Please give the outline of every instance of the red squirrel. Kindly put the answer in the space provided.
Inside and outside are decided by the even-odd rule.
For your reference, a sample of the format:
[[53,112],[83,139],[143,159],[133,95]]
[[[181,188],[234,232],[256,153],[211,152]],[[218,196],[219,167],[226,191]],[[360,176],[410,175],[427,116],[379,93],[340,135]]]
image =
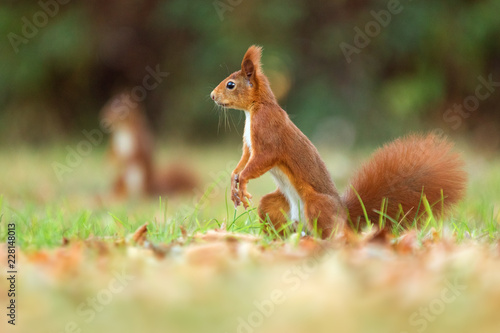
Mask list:
[[150,195],[155,196],[164,194],[172,195],[190,191],[196,187],[197,181],[194,174],[181,165],[173,165],[161,172],[155,169],[153,157],[154,153],[153,149],[154,145],[153,136],[141,105],[133,100],[129,93],[122,93],[113,97],[104,107],[101,113],[102,120],[110,130],[111,134],[110,146],[109,150],[111,158],[117,169],[117,176],[113,188],[113,194],[117,197],[138,197]]
[[262,48],[254,45],[249,48],[244,56],[240,70],[233,73],[221,82],[211,93],[211,97],[217,105],[227,108],[243,110],[246,116],[243,138],[243,154],[231,176],[231,198],[236,207],[241,204],[246,208],[252,196],[246,191],[249,180],[257,178],[269,171],[277,184],[277,190],[261,198],[258,209],[260,219],[271,223],[277,231],[282,231],[288,221],[305,221],[310,232],[318,231],[322,238],[327,238],[338,232],[343,233],[345,226],[366,223],[363,208],[357,195],[361,198],[369,220],[378,222],[383,199],[387,216],[394,219],[403,217],[411,221],[416,215],[422,201],[422,192],[433,207],[433,212],[438,215],[463,198],[467,176],[463,169],[464,163],[460,155],[451,151],[452,144],[435,135],[413,135],[395,140],[376,151],[371,159],[360,169],[351,182],[352,186],[341,196],[337,190],[317,149],[290,119],[287,113],[280,107],[262,70],[261,61]]

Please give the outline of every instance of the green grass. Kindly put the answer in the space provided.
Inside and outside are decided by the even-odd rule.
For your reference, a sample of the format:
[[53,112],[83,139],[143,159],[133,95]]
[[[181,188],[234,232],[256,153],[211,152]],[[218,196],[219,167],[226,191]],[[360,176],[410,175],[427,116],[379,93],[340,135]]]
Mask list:
[[[260,196],[273,190],[275,185],[268,175],[250,182],[249,189],[256,199],[252,208],[247,211],[240,207],[236,211],[228,198],[229,174],[239,157],[239,147],[202,147],[185,147],[169,151],[162,151],[160,159],[162,164],[183,159],[198,173],[201,179],[202,189],[192,195],[181,198],[156,198],[123,202],[116,202],[105,199],[112,180],[113,169],[107,164],[103,149],[96,149],[59,183],[50,164],[55,161],[64,161],[64,149],[59,146],[41,149],[23,147],[0,152],[0,173],[4,175],[0,200],[0,240],[5,240],[7,222],[16,222],[18,230],[18,244],[22,249],[29,250],[58,247],[64,239],[86,239],[90,237],[109,238],[123,238],[145,222],[150,223],[149,236],[152,242],[169,243],[179,238],[184,230],[191,234],[225,226],[228,231],[261,235],[265,242],[278,237],[277,233],[265,234],[254,210]],[[500,160],[489,159],[470,153],[466,157],[470,176],[467,198],[459,204],[452,215],[443,220],[429,216],[419,234],[424,234],[432,228],[443,234],[455,234],[457,240],[472,239],[493,241],[499,238],[500,230],[498,204],[500,200]],[[340,189],[345,188],[349,173],[336,170],[336,161],[340,156],[344,159],[352,157],[346,170],[351,170],[367,157],[360,153],[332,152],[324,146],[321,151]],[[374,224],[392,223],[394,232],[397,236],[403,229],[388,218],[382,218]],[[418,211],[429,211],[429,205],[424,201]]]
[[[123,238],[145,222],[150,223],[149,233],[150,239],[155,242],[168,243],[181,236],[181,227],[190,234],[220,227],[224,223],[230,231],[256,234],[260,232],[260,226],[253,210],[245,211],[241,209],[236,212],[227,198],[228,181],[225,176],[228,172],[229,150],[218,159],[207,158],[221,149],[212,148],[195,150],[187,148],[190,153],[178,151],[163,152],[167,157],[161,158],[161,164],[178,161],[183,158],[201,179],[201,189],[191,195],[171,199],[163,197],[118,202],[107,198],[113,177],[112,167],[108,165],[102,149],[95,151],[70,173],[64,175],[63,181],[59,182],[51,166],[54,161],[64,161],[64,146],[39,150],[23,147],[13,150],[0,152],[0,172],[9,177],[4,177],[0,197],[0,241],[5,239],[7,222],[16,222],[18,245],[24,250],[33,250],[60,246],[63,239],[86,239],[90,237]],[[238,151],[236,147],[233,159],[237,159]],[[184,158],[188,154],[191,161]]]
[[[203,190],[182,198],[158,198],[120,202],[105,200],[112,178],[112,169],[107,165],[102,147],[91,154],[60,183],[55,175],[50,163],[64,159],[64,145],[46,148],[17,147],[0,151],[0,172],[3,176],[0,200],[0,241],[5,242],[8,223],[16,222],[19,265],[19,321],[14,332],[193,332],[409,332],[425,331],[429,333],[456,332],[498,332],[498,300],[500,296],[497,242],[499,238],[500,159],[487,159],[471,152],[466,154],[470,178],[467,198],[444,220],[429,217],[417,234],[418,243],[424,244],[429,235],[437,233],[453,243],[434,243],[409,254],[399,253],[393,244],[368,243],[334,247],[332,251],[316,256],[307,253],[307,243],[296,234],[289,234],[282,239],[275,231],[265,235],[255,213],[255,204],[261,196],[274,190],[275,185],[268,174],[249,183],[249,191],[255,198],[250,210],[235,209],[228,198],[229,174],[239,159],[239,146],[187,147],[162,151],[159,159],[162,163],[183,159],[200,175]],[[318,147],[340,189],[344,189],[353,170],[369,153],[332,151],[326,147]],[[148,240],[155,245],[167,247],[169,252],[159,258],[146,246],[115,246],[115,242],[130,239],[131,233],[148,221]],[[113,293],[111,303],[101,301],[95,311],[80,313],[78,309],[90,309],[90,300],[105,294],[116,273],[124,271],[134,278],[119,292]],[[239,234],[257,236],[257,241],[204,241],[192,236],[197,233],[208,233],[222,227]],[[254,330],[241,329],[241,320],[258,319],[260,304],[267,304],[277,290],[286,294],[286,300],[272,305],[273,309]],[[442,296],[457,277],[468,289],[452,295],[453,301],[442,302]],[[445,307],[432,310],[432,320],[422,321],[419,310],[437,305]],[[371,227],[391,221],[382,217],[359,231],[360,235],[369,234]],[[423,200],[418,211],[429,210],[430,205]],[[99,239],[96,246],[78,240]],[[0,289],[7,290],[7,280],[1,279]],[[394,227],[395,237],[402,234],[401,228]],[[418,323],[410,322],[417,314]],[[305,228],[299,223],[298,233]],[[64,239],[71,242],[61,247]]]

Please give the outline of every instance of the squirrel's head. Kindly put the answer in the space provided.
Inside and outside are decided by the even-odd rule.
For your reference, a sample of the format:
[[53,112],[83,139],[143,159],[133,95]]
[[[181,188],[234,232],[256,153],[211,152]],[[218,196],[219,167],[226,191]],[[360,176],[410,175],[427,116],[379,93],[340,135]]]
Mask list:
[[121,124],[137,122],[142,116],[143,118],[141,107],[138,102],[134,100],[130,93],[124,90],[111,98],[102,109],[100,113],[101,122],[104,126],[112,128]]
[[262,48],[258,46],[252,45],[247,51],[243,59],[240,70],[231,74],[224,80],[209,94],[216,104],[223,107],[244,110],[248,111],[255,102],[268,98],[274,98],[270,89],[268,81],[261,69],[261,61]]

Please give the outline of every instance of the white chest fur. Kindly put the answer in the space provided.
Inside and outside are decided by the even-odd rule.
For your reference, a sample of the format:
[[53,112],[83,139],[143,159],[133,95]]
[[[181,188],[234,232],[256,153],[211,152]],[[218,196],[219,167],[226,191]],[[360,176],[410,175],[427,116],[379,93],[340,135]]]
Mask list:
[[245,111],[245,115],[246,117],[245,122],[244,135],[243,135],[245,143],[246,143],[247,147],[251,150],[252,146],[251,139],[251,118],[250,113],[249,111]]
[[145,188],[145,177],[144,170],[140,166],[136,164],[131,164],[133,165],[128,166],[125,173],[125,182],[127,190],[130,195],[135,196],[142,194]]
[[292,184],[289,179],[278,167],[273,167],[270,171],[276,183],[280,190],[284,195],[286,197],[290,207],[289,215],[288,218],[292,221],[305,221],[304,204],[298,193]]
[[[290,207],[290,211],[288,213],[288,218],[292,221],[305,221],[304,204],[299,195],[287,176],[277,167],[273,167],[270,171],[277,185],[286,198],[288,202]],[[243,137],[246,144],[251,151],[252,147],[251,136],[251,116],[249,111],[245,111],[245,117],[246,115],[244,133]]]
[[130,130],[126,128],[121,128],[116,130],[113,136],[113,147],[119,156],[126,158],[130,157],[133,153],[135,148],[134,145],[134,139],[132,134]]

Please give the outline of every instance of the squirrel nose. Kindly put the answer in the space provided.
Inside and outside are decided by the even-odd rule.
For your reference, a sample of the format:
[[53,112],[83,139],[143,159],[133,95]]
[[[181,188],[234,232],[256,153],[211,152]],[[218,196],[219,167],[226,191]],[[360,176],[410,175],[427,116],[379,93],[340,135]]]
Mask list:
[[213,91],[212,91],[210,95],[212,100],[215,100],[215,95]]

